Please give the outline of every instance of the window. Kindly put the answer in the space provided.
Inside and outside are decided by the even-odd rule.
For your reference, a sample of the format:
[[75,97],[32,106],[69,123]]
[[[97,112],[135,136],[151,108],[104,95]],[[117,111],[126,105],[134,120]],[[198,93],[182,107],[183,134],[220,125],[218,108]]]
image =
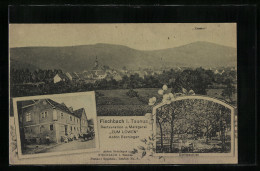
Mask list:
[[63,113],[59,114],[61,115],[61,118],[63,118]]
[[53,128],[53,124],[50,125],[50,129],[52,132]]
[[70,121],[72,121],[72,116],[70,116]]
[[41,118],[46,118],[48,116],[48,112],[46,111],[41,113]]
[[27,122],[31,121],[31,113],[26,113],[26,120]]
[[45,118],[46,117],[48,116],[48,112],[46,110],[44,113]]
[[74,118],[74,123],[75,121],[75,116]]
[[80,119],[77,119],[77,124],[79,120]]
[[76,130],[75,126],[74,128],[74,132]]

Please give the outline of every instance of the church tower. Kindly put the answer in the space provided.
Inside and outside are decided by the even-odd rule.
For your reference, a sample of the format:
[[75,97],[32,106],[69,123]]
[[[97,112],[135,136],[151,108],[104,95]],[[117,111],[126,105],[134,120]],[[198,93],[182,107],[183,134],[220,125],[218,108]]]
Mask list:
[[95,66],[95,68],[98,68],[98,60],[96,55]]

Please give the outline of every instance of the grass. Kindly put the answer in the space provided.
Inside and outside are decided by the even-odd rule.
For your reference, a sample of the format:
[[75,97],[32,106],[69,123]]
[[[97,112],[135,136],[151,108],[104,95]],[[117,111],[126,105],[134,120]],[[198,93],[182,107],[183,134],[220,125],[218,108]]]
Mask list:
[[144,99],[143,101],[139,99],[141,98],[135,97],[130,98],[132,97],[127,96],[127,91],[128,93],[129,89],[107,90],[100,90],[96,91],[98,95],[96,99],[97,107],[97,115],[100,116],[143,116],[144,114],[152,111],[152,107],[148,105],[149,98],[152,97],[157,94],[158,89],[154,88],[150,88],[148,89],[134,89],[134,91],[137,91],[139,96],[140,97]]
[[97,115],[100,116],[142,116],[146,113],[151,113],[152,111],[152,107],[147,105],[101,105],[97,106]]
[[159,90],[156,88],[144,88],[142,89],[134,89],[134,91],[137,91],[139,96],[140,97],[144,98],[148,101],[146,102],[141,101],[136,97],[132,97],[127,96],[127,91],[128,93],[129,89],[125,89],[109,90],[97,90],[96,92],[99,94],[102,94],[99,96],[98,94],[97,98],[97,105],[139,105],[147,105],[149,101],[149,98],[156,96],[155,97],[159,98],[160,94],[159,96],[157,92]]
[[[133,90],[138,92],[139,98],[137,97],[132,97],[127,96],[128,89],[105,90],[97,90],[96,92],[97,114],[99,116],[141,116],[145,114],[146,113],[151,112],[151,106],[148,106],[149,98],[154,97],[156,97],[159,101],[162,96],[158,94],[158,88],[142,88],[140,89],[135,89]],[[214,97],[219,99],[223,99],[222,94],[223,89],[207,89],[207,95],[211,97]],[[236,94],[233,95],[233,100],[236,101]],[[168,89],[165,93],[169,93],[172,89]],[[141,98],[142,100],[139,99]]]

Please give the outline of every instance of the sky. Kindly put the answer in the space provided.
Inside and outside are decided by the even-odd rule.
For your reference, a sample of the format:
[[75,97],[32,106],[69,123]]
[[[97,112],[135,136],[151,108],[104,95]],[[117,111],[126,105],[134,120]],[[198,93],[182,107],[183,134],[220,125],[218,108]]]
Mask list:
[[58,97],[60,96],[55,97],[51,97],[51,99],[59,103],[66,103],[64,104],[68,107],[73,107],[73,110],[76,110],[81,108],[85,108],[86,114],[88,119],[92,119],[92,118],[96,117],[95,106],[96,106],[95,101],[91,93],[83,95],[79,95],[64,97]]
[[[17,47],[38,46],[65,46],[86,45],[100,43],[116,44],[128,46],[128,47],[140,50],[155,50],[176,47],[198,41],[205,41],[236,48],[237,44],[236,31],[236,23],[153,23],[149,24],[9,24],[9,48]],[[204,29],[197,29],[202,28]]]

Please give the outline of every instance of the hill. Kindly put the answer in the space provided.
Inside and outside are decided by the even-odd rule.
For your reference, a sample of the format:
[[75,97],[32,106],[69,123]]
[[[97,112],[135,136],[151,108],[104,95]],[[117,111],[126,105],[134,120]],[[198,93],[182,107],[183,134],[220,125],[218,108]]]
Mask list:
[[126,46],[107,44],[83,45],[77,46],[55,47],[30,47],[10,48],[10,54],[11,68],[24,68],[33,69],[37,68],[44,69],[61,69],[65,71],[77,71],[88,70],[93,67],[96,55],[101,65],[106,65],[112,68],[120,69],[125,66],[129,69],[147,68],[158,69],[162,67],[204,67],[215,67],[236,66],[236,49],[234,48],[207,42],[195,42],[183,46],[166,49],[150,51],[143,51],[130,48]]

